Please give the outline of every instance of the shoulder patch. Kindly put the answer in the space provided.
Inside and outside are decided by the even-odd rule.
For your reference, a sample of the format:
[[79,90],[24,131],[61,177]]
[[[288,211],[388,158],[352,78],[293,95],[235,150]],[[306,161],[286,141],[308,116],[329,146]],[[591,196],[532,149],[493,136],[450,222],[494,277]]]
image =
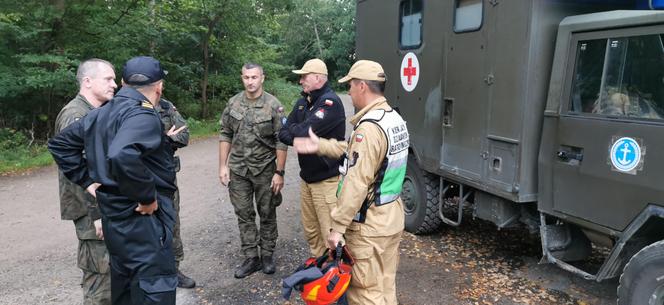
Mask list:
[[326,100],[325,100],[324,104],[327,106],[331,106],[333,105],[333,101],[328,99]]
[[303,110],[304,109],[304,105],[300,105],[299,107],[298,105],[298,110]]
[[146,101],[142,101],[141,106],[145,108],[154,109],[154,107],[151,102]]
[[323,119],[325,115],[325,111],[322,109],[318,109],[320,110],[316,111],[314,115],[318,118],[321,119]]
[[364,136],[361,134],[356,134],[355,139],[356,143],[357,141],[358,143],[363,141]]

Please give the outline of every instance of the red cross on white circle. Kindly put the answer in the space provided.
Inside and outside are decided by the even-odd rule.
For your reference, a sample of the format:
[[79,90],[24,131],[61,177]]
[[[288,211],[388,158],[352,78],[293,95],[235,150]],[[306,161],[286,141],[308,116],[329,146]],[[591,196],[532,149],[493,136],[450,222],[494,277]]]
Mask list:
[[412,52],[408,52],[404,57],[401,64],[400,75],[402,86],[407,92],[413,91],[416,87],[421,73],[417,56]]

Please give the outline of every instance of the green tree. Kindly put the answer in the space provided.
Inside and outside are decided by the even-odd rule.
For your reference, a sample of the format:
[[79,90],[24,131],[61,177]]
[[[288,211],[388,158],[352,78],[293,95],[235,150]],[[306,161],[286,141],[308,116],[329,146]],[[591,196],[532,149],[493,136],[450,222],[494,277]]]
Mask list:
[[[294,8],[289,14],[282,16],[283,64],[298,68],[307,60],[317,56],[326,62],[331,81],[337,79],[346,74],[354,60],[355,50],[354,46],[355,32],[355,1],[351,0],[296,0]],[[296,78],[291,75],[291,79]]]
[[290,70],[312,57],[322,57],[326,62],[334,79],[347,71],[353,58],[354,1],[349,0],[54,0],[43,1],[27,0],[18,2],[0,1],[0,100],[3,110],[0,114],[0,128],[10,128],[26,134],[32,142],[52,135],[53,121],[62,106],[78,92],[74,74],[81,60],[94,57],[108,60],[114,63],[119,82],[123,63],[132,56],[151,55],[159,59],[169,72],[166,82],[165,96],[173,100],[186,116],[202,119],[212,118],[220,112],[229,97],[243,88],[239,79],[241,65],[249,60],[263,65],[267,76],[266,88],[294,98],[297,85]]

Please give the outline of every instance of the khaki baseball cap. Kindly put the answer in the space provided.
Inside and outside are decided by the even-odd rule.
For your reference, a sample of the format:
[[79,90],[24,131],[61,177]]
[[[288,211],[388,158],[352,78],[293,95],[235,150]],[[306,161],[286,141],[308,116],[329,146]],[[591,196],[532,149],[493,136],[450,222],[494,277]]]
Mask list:
[[383,82],[386,80],[384,71],[382,67],[379,63],[373,61],[367,60],[359,60],[352,66],[346,76],[338,80],[339,83],[349,82],[351,79],[355,79],[375,81],[379,81]]
[[300,70],[292,70],[293,73],[302,75],[303,74],[307,74],[312,73],[328,75],[328,73],[326,65],[323,61],[317,58],[315,58],[307,61]]

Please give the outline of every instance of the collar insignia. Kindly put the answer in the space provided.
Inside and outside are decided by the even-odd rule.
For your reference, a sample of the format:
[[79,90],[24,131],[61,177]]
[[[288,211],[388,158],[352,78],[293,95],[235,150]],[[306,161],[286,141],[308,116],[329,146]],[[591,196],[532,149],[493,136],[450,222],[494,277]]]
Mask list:
[[142,101],[141,106],[145,108],[154,109],[154,107],[151,102],[146,101]]

